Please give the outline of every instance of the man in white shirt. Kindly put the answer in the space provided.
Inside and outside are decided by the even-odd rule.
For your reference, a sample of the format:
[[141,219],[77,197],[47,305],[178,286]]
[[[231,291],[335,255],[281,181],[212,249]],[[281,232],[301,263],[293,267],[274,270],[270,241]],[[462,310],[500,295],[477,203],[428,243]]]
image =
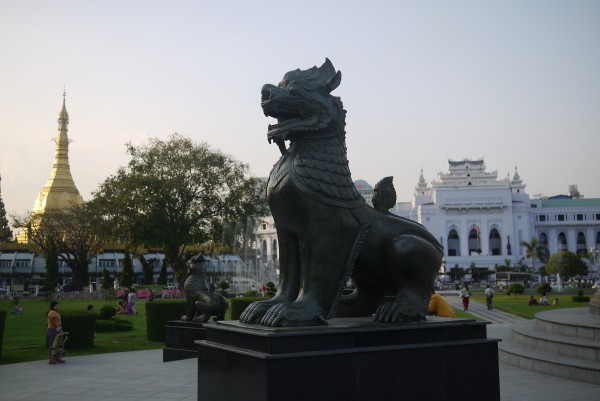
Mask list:
[[487,308],[489,310],[493,310],[492,300],[494,295],[493,291],[488,284],[487,287],[485,291]]

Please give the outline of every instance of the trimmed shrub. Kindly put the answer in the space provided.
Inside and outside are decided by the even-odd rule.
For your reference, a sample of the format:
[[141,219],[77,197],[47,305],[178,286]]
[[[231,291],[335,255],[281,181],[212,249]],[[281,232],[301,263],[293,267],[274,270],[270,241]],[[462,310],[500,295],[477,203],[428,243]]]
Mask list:
[[96,332],[107,332],[126,331],[133,330],[133,323],[129,321],[117,318],[112,318],[110,319],[102,320],[98,320],[96,324]]
[[97,314],[84,311],[82,312],[65,312],[61,313],[62,323],[62,327],[64,331],[69,332],[69,337],[67,343],[67,348],[90,348],[94,346],[94,335],[97,319]]
[[510,294],[514,294],[515,296],[518,294],[523,294],[525,289],[524,288],[520,283],[514,283],[509,287],[508,291]]
[[116,331],[116,321],[115,321],[111,319],[107,319],[105,320],[98,320],[96,323],[95,331],[98,333]]
[[550,293],[552,290],[550,283],[546,282],[545,282],[538,286],[536,290],[540,295],[545,293],[546,294]]
[[98,319],[100,320],[104,320],[109,319],[116,315],[117,311],[113,306],[109,305],[103,305],[99,312]]
[[582,295],[584,294],[584,291],[580,289],[579,291],[578,289],[578,296],[576,296],[572,297],[572,301],[574,302],[583,303],[581,302],[589,303],[590,301],[590,297]]
[[268,282],[266,285],[266,296],[268,297],[272,297],[276,295],[277,290],[274,283],[272,282]]
[[119,320],[117,320],[115,326],[116,331],[128,331],[133,330],[133,323],[129,321]]
[[245,293],[244,292],[244,297],[248,298],[249,297],[257,297],[257,291],[255,290],[250,290]]
[[259,297],[245,297],[241,298],[234,298],[230,299],[231,311],[231,320],[238,320],[243,312],[252,302],[260,300],[265,300],[265,298]]
[[7,313],[8,312],[4,310],[0,310],[0,359],[2,354],[3,340],[4,330]]
[[186,302],[183,300],[158,300],[160,301],[145,302],[147,333],[147,339],[151,341],[164,342],[166,335],[166,331],[165,327],[167,322],[173,320],[179,320],[181,316],[186,314]]

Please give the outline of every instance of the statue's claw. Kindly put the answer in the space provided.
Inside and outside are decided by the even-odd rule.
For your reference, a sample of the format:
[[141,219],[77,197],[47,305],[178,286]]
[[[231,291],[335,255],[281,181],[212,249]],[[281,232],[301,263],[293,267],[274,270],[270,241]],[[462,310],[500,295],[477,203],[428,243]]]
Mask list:
[[284,303],[275,305],[268,310],[261,321],[261,325],[271,327],[293,327],[319,325],[326,325],[327,321],[323,312],[319,310],[316,310],[305,303],[299,302],[295,302],[291,303]]
[[241,315],[239,321],[242,323],[248,324],[257,323],[274,305],[277,305],[277,302],[272,300],[265,301],[256,301],[250,304],[244,311]]
[[408,305],[404,303],[396,301],[387,301],[380,305],[377,310],[374,317],[374,321],[381,323],[402,323],[420,321],[426,320],[425,315],[421,312],[416,311]]

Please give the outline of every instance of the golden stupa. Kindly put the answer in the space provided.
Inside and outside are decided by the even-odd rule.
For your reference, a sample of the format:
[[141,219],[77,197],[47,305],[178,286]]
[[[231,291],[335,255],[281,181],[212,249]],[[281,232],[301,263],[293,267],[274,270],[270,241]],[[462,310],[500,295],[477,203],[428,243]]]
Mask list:
[[[58,118],[58,134],[55,141],[56,142],[54,163],[49,178],[36,199],[33,210],[33,214],[43,215],[46,210],[57,208],[66,208],[78,204],[82,204],[83,200],[74,182],[71,174],[68,156],[69,139],[67,134],[68,130],[69,117],[66,108],[65,100],[66,92],[63,95],[63,103]],[[19,234],[18,242],[28,242],[26,233],[23,231]]]

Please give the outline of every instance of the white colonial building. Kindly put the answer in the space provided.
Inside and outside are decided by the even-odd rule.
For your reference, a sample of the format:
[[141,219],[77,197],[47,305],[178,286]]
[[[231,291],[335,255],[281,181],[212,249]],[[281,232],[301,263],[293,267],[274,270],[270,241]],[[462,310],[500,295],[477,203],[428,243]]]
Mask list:
[[[600,249],[600,199],[584,199],[578,194],[575,186],[570,187],[570,194],[546,198],[531,198],[525,191],[526,186],[520,177],[516,168],[513,177],[498,178],[497,171],[487,171],[483,159],[473,160],[466,159],[459,161],[448,160],[448,171],[440,174],[428,184],[421,172],[412,201],[398,203],[392,213],[421,223],[435,235],[443,246],[446,269],[456,266],[467,268],[474,264],[478,267],[492,268],[504,264],[507,258],[512,265],[519,263],[530,264],[524,248],[519,245],[522,241],[530,242],[536,236],[540,243],[548,247],[550,254],[565,249],[586,257]],[[261,258],[266,261],[272,260],[277,264],[277,238],[273,219],[268,217],[258,231]],[[363,180],[357,180],[357,187],[369,205],[373,194],[373,188]],[[597,276],[598,266],[593,264],[592,269]]]

